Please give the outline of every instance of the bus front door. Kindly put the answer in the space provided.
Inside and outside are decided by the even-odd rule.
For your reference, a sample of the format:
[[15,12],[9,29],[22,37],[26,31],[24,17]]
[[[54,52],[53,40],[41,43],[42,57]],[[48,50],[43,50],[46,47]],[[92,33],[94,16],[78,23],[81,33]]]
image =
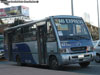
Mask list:
[[38,41],[38,46],[39,58],[39,64],[45,64],[46,62],[46,29],[44,24],[43,26],[39,26],[37,27],[38,31],[37,35],[38,33],[38,39],[37,37]]

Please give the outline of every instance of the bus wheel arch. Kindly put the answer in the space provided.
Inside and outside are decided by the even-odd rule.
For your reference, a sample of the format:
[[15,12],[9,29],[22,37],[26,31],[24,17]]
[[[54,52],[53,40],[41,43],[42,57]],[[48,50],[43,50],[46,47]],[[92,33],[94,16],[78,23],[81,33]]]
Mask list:
[[59,69],[59,64],[56,56],[55,55],[51,55],[50,54],[48,63],[50,68],[53,69]]

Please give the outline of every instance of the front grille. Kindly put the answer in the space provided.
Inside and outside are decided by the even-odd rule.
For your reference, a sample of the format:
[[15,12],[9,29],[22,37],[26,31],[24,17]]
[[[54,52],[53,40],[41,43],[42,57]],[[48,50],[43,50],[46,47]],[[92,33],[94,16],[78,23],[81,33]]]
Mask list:
[[86,51],[87,47],[72,47],[71,50],[74,51]]

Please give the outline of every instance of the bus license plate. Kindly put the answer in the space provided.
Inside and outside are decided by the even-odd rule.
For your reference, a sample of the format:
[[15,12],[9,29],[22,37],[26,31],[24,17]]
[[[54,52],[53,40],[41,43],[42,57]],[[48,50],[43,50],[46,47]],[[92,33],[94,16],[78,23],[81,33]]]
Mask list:
[[84,55],[79,55],[78,58],[84,58]]

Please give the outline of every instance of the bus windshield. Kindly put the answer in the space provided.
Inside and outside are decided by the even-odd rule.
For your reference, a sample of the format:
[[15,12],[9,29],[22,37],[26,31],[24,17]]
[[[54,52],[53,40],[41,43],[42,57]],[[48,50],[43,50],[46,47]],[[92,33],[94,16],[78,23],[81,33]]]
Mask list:
[[65,19],[61,18],[58,18],[54,19],[54,20],[58,33],[59,37],[61,41],[66,40],[77,40],[86,39],[87,40],[88,39],[89,41],[90,37],[89,32],[88,31],[83,20],[81,19],[71,19],[73,18],[69,19],[63,18]]

